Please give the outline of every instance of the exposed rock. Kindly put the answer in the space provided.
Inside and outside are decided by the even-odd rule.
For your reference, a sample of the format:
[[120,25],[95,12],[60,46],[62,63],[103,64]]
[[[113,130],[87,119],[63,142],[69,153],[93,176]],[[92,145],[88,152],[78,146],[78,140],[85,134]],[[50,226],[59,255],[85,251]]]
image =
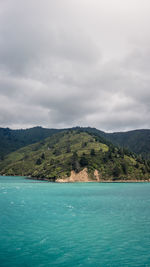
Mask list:
[[94,171],[94,177],[90,178],[88,174],[87,168],[84,168],[83,170],[78,173],[74,172],[76,171],[71,171],[71,173],[70,177],[59,179],[56,180],[56,182],[90,182],[99,181],[99,174],[97,170]]
[[100,180],[100,176],[98,170],[95,170],[94,172],[94,176],[98,182]]

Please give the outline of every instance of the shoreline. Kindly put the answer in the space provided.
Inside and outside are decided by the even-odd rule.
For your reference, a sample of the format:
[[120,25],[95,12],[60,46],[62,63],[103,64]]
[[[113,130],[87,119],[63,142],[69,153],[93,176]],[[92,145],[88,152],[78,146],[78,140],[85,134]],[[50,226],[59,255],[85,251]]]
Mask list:
[[[118,179],[114,180],[108,179],[100,179],[98,180],[94,179],[90,179],[72,180],[68,180],[68,178],[63,179],[65,178],[59,179],[61,178],[56,179],[50,178],[52,179],[44,178],[40,178],[28,176],[16,175],[11,177],[21,177],[28,180],[42,181],[50,183],[81,183],[148,183],[150,182],[150,178],[149,180],[139,179]],[[2,175],[0,176],[7,177],[7,175],[6,175]]]
[[138,179],[126,180],[121,179],[119,180],[114,180],[114,181],[109,179],[107,180],[101,180],[97,181],[97,180],[79,181],[69,181],[62,179],[62,182],[61,179],[58,179],[58,182],[57,179],[55,181],[51,179],[51,180],[47,178],[41,178],[27,177],[23,177],[30,180],[32,180],[43,181],[51,183],[56,183],[60,184],[58,183],[64,184],[69,183],[67,184],[72,183],[149,183],[150,181],[150,180],[136,180]]

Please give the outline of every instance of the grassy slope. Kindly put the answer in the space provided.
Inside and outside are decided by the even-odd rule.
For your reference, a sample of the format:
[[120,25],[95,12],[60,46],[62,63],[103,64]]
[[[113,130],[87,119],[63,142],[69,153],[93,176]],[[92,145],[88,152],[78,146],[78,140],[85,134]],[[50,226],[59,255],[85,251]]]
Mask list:
[[131,151],[135,153],[140,155],[146,159],[150,159],[150,130],[148,129],[142,130],[136,130],[125,132],[106,133],[95,128],[87,127],[81,127],[83,128],[77,127],[80,129],[87,132],[92,133],[104,138],[105,140],[109,140],[111,142],[115,145],[123,147],[125,147]]
[[[19,175],[30,176],[40,178],[46,178],[50,179],[69,176],[74,164],[73,163],[73,156],[74,152],[77,152],[77,157],[74,161],[75,165],[77,165],[78,171],[82,170],[84,167],[88,167],[88,171],[91,177],[95,169],[97,169],[101,175],[101,178],[106,179],[110,178],[115,179],[123,178],[134,179],[145,179],[150,178],[147,167],[145,166],[143,162],[137,162],[137,160],[129,155],[125,155],[120,153],[119,149],[104,143],[100,142],[93,136],[85,132],[76,131],[70,130],[72,131],[67,131],[56,134],[38,143],[30,145],[8,155],[5,160],[0,163],[0,173],[7,175]],[[81,163],[81,158],[87,159],[85,164]],[[94,149],[95,154],[91,155],[91,149]]]
[[12,130],[8,128],[0,128],[0,159],[2,159],[8,154],[19,149],[20,148],[40,141],[54,134],[60,130],[54,129],[48,129],[40,127],[36,127],[28,129]]
[[[22,147],[38,142],[58,132],[62,132],[64,130],[62,129],[48,129],[40,127],[35,127],[28,129],[12,130],[8,128],[0,128],[0,160],[5,158],[6,155],[12,152],[17,150]],[[107,139],[108,140],[114,144],[117,145],[128,148],[131,151],[141,155],[146,159],[150,159],[150,130],[138,130],[126,132],[114,133],[106,133],[101,131],[94,128],[86,127],[75,127],[74,130],[78,130],[81,131],[95,134],[101,137],[101,141],[103,142],[103,138]]]

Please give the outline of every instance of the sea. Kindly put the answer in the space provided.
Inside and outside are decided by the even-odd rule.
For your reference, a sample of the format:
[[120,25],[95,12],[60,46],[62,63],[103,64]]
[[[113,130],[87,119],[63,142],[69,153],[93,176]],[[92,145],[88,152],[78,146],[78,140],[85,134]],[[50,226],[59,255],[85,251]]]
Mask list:
[[30,180],[23,177],[0,177],[0,267],[15,267],[19,266],[24,267],[45,267],[52,266],[75,267],[81,266],[90,267],[106,267],[104,266],[122,267],[127,266],[138,267],[150,266],[150,183],[52,183],[41,181]]

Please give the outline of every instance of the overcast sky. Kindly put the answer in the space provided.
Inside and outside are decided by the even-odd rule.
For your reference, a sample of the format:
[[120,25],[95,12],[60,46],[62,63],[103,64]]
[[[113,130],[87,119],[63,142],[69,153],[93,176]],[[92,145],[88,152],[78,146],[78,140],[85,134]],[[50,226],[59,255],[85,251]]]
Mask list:
[[77,126],[89,126],[108,131],[120,131],[144,128],[150,128],[150,7],[150,0],[144,0],[19,0],[0,0],[0,127],[23,128],[39,125],[50,128],[57,128]]

